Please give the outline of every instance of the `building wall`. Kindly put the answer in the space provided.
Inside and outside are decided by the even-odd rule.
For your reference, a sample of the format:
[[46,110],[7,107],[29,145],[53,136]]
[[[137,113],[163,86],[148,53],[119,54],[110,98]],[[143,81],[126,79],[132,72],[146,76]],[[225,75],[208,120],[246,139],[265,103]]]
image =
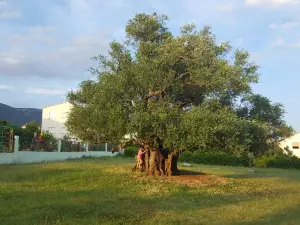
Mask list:
[[[296,156],[300,158],[300,133],[298,133],[291,137],[280,142],[279,145],[283,150],[285,147],[289,147],[289,150],[291,150],[295,156]],[[293,147],[293,143],[297,143],[299,144],[299,148],[295,148]]]
[[63,136],[67,134],[67,131],[64,124],[67,120],[67,117],[69,112],[73,106],[69,102],[65,102],[60,104],[50,106],[43,108],[42,119],[42,130],[51,132],[56,138],[63,138]]

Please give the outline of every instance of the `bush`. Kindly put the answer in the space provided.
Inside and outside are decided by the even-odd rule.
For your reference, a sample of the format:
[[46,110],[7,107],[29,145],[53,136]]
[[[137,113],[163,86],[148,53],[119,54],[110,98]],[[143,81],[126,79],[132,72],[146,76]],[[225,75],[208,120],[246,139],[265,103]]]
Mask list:
[[240,157],[233,155],[228,154],[224,152],[204,152],[196,151],[192,153],[193,152],[186,151],[181,154],[179,158],[179,161],[192,163],[203,164],[217,165],[238,166],[247,166],[248,164],[248,160],[246,156],[240,156]]
[[[186,151],[181,154],[178,161],[190,163],[204,164],[215,165],[238,166],[249,166],[249,161],[247,155],[241,156],[231,155],[227,153],[223,152],[215,152],[217,151],[207,152],[196,151],[194,152]],[[254,163],[255,167],[260,168],[274,168],[295,169],[300,169],[300,159],[294,156],[282,155],[263,155],[254,159]]]
[[188,151],[184,151],[186,152],[181,153],[179,160],[183,162],[192,162],[193,156],[192,152]]
[[124,152],[124,156],[129,157],[135,157],[133,156],[137,155],[138,151],[138,148],[135,146],[129,146],[128,148],[127,146]]
[[259,168],[277,168],[292,169],[292,168],[296,169],[300,169],[300,159],[294,156],[281,155],[279,156],[266,156],[264,155],[254,160],[254,165]]
[[275,157],[274,156],[270,156],[264,155],[262,156],[254,159],[254,163],[255,167],[262,168],[268,168],[270,164],[271,161],[274,160]]

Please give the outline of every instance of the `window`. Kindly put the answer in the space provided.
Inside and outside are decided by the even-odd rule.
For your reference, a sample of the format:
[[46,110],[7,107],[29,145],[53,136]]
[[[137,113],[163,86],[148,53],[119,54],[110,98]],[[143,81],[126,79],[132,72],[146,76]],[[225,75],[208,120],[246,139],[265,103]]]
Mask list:
[[293,142],[292,144],[292,148],[295,149],[299,149],[299,142]]

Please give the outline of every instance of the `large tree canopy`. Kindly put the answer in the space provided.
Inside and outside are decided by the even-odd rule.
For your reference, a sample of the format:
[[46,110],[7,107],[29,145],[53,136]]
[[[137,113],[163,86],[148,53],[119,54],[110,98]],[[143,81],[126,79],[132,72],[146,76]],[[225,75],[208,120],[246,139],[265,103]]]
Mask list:
[[[166,26],[167,16],[138,14],[126,26],[127,39],[124,43],[112,42],[107,55],[99,55],[93,58],[99,65],[91,70],[98,80],[88,80],[81,83],[78,91],[69,93],[68,98],[74,105],[68,119],[67,126],[70,132],[82,140],[92,143],[109,142],[118,143],[127,134],[135,134],[135,142],[141,145],[146,149],[145,168],[149,174],[170,175],[178,172],[176,166],[178,155],[185,150],[202,150],[217,149],[232,152],[239,152],[249,149],[251,142],[248,134],[250,117],[268,118],[277,112],[275,107],[270,115],[261,115],[255,107],[237,110],[236,107],[241,97],[251,94],[250,84],[258,81],[257,65],[249,62],[249,54],[243,50],[232,51],[232,47],[227,42],[217,43],[209,27],[205,27],[198,31],[193,24],[185,25],[178,36],[173,36]],[[271,125],[278,122],[275,115],[270,120]],[[252,98],[251,103],[256,104],[256,100]]]

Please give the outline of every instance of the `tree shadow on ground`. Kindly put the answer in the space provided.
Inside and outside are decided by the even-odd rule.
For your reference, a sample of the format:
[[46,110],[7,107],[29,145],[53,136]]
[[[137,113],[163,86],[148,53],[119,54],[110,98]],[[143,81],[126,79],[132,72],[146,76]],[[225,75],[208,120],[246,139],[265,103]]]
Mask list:
[[202,172],[189,170],[184,169],[180,169],[182,170],[179,170],[179,174],[174,176],[186,176],[190,175],[195,176],[200,175],[198,176],[203,175],[207,175],[207,174]]
[[283,179],[287,179],[295,181],[300,181],[300,171],[296,170],[286,170],[262,169],[249,169],[247,170],[238,172],[238,173],[231,174],[227,174],[221,175],[224,177],[236,179],[240,179],[263,178],[272,178]]
[[[231,204],[235,204],[251,200],[247,195],[240,195],[234,198],[234,195],[226,194],[197,193],[183,192],[182,191],[161,196],[158,192],[156,196],[141,196],[130,193],[124,193],[124,186],[121,185],[113,188],[99,188],[95,190],[67,191],[50,191],[46,192],[40,191],[19,191],[15,193],[1,193],[6,205],[13,204],[15,207],[11,209],[0,204],[0,219],[8,224],[56,224],[58,220],[63,224],[101,224],[109,222],[115,224],[139,224],[144,221],[153,219],[157,214],[164,213],[162,214],[174,213],[183,215],[194,210],[205,209],[218,206],[225,206]],[[19,216],[14,216],[17,210]],[[18,197],[12,199],[13,195]],[[184,216],[182,216],[182,221],[184,221]]]
[[[28,181],[46,180],[54,176],[56,177],[59,176],[63,176],[69,173],[73,173],[84,172],[87,170],[76,168],[57,169],[49,168],[35,168],[23,170],[18,168],[18,169],[11,170],[7,171],[3,171],[2,175],[0,177],[0,182],[5,182],[10,183]],[[65,179],[68,179],[68,176],[66,176]]]

